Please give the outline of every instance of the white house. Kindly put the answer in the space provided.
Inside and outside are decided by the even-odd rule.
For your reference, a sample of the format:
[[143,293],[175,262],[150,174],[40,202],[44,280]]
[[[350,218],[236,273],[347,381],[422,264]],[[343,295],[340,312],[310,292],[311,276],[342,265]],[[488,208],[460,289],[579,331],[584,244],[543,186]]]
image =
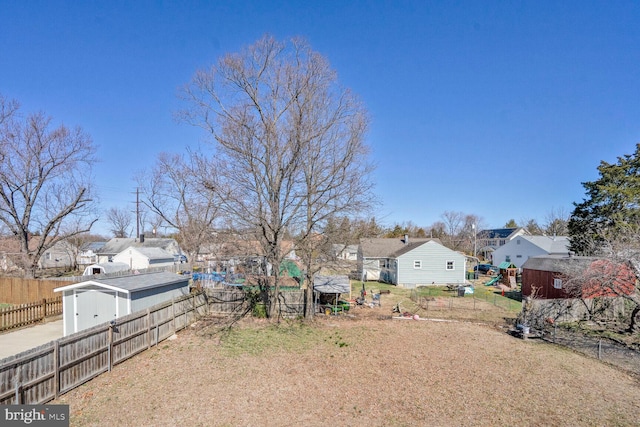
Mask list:
[[175,262],[174,255],[161,248],[153,247],[134,247],[132,246],[117,254],[112,258],[114,263],[123,263],[129,266],[129,268],[133,270],[138,269],[145,269],[153,267],[166,267],[173,266]]
[[181,249],[175,239],[169,238],[146,238],[142,234],[139,239],[131,238],[114,238],[110,240],[98,250],[98,263],[104,263],[112,261],[114,257],[131,247],[138,248],[159,248],[168,252],[173,256],[182,254]]
[[120,317],[130,314],[184,295],[189,294],[189,277],[165,272],[124,276],[112,278],[96,279],[80,282],[54,289],[54,292],[61,292],[63,296],[63,324],[65,336],[98,325],[115,320]]
[[492,261],[494,265],[498,265],[502,261],[496,261],[493,255],[494,251],[503,246],[518,236],[531,234],[524,228],[520,226],[515,228],[487,229],[477,233],[476,240],[477,249],[476,253],[487,260]]
[[383,239],[362,239],[358,255],[358,265],[363,278],[367,280],[376,280],[410,288],[427,285],[466,284],[466,256],[444,246],[436,239],[412,239],[410,242],[406,235],[404,239],[395,238]]
[[505,261],[514,264],[517,268],[522,268],[523,264],[531,257],[543,255],[567,255],[569,251],[569,247],[570,243],[568,237],[562,236],[553,237],[545,236],[537,236],[519,235],[493,251],[493,264],[497,265]]

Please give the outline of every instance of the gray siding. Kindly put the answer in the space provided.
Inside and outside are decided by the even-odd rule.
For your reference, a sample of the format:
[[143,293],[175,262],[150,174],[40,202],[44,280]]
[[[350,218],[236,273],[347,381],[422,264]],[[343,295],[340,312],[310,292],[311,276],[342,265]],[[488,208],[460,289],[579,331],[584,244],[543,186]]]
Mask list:
[[[466,280],[466,257],[459,253],[451,250],[434,242],[428,242],[398,257],[398,271],[397,284],[410,288],[422,285],[464,284]],[[454,270],[447,270],[447,261],[454,261]],[[422,267],[418,268],[414,268],[414,261],[420,261]]]
[[157,304],[162,303],[181,296],[187,295],[189,292],[188,281],[184,281],[160,287],[134,292],[131,296],[131,312],[133,313],[147,308]]

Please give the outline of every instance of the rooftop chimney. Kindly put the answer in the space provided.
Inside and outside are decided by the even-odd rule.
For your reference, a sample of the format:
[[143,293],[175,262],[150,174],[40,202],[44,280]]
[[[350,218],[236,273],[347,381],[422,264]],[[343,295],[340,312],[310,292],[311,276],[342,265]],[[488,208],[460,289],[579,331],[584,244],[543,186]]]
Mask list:
[[409,236],[410,235],[406,234],[404,236],[404,243],[405,245],[409,243]]

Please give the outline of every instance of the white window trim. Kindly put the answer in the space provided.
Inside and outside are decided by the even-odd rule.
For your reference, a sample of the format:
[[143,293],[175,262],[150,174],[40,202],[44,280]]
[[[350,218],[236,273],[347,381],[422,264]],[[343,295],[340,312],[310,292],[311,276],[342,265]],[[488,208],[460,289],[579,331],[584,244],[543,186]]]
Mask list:
[[[445,267],[447,271],[454,271],[455,269],[455,261],[453,260],[450,260],[446,261]],[[451,268],[448,267],[452,266],[451,267]]]
[[558,278],[554,278],[553,281],[553,287],[556,289],[562,289],[562,279]]
[[413,263],[413,268],[416,269],[421,269],[422,263],[421,265],[421,260],[414,260]]

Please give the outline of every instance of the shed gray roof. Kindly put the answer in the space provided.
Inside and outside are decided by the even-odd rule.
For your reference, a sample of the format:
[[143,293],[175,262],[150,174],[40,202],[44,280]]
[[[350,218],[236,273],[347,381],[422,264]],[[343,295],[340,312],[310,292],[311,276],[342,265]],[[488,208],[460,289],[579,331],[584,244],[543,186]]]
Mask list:
[[567,273],[575,271],[577,269],[586,269],[596,258],[590,257],[559,255],[543,255],[529,258],[523,265],[522,268],[524,269],[562,273]]
[[365,238],[367,239],[362,239],[360,244],[362,253],[365,258],[384,258],[395,257],[407,252],[427,242],[432,241],[441,244],[440,240],[435,238],[410,238],[406,244],[404,238]]
[[315,275],[313,283],[314,287],[314,291],[322,293],[349,293],[351,286],[348,276],[340,275],[331,276],[327,276]]
[[93,279],[53,289],[57,292],[91,286],[95,285],[131,293],[182,282],[188,287],[189,276],[185,276],[166,272],[158,272],[154,273],[122,276],[110,278]]

